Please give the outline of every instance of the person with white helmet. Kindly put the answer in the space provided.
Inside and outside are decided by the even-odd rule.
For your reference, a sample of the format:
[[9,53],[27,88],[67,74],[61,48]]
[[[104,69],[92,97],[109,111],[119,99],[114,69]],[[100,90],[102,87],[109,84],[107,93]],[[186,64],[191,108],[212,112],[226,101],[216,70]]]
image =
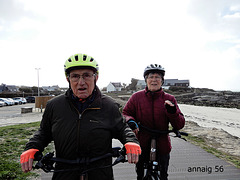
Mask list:
[[[128,124],[135,133],[140,143],[142,149],[142,153],[140,156],[139,161],[136,165],[137,179],[140,180],[143,178],[144,172],[144,163],[147,163],[149,161],[149,157],[151,137],[149,133],[145,131],[139,131],[138,124],[139,123],[151,129],[159,130],[163,131],[168,130],[169,124],[170,123],[174,129],[178,130],[184,127],[185,121],[184,117],[179,108],[176,101],[175,97],[163,91],[162,86],[164,82],[165,69],[161,65],[155,64],[151,64],[145,68],[143,75],[147,86],[144,90],[139,91],[133,94],[128,101],[123,109],[123,115],[126,119]],[[168,135],[161,135],[157,140],[158,162],[161,168],[161,180],[167,180],[168,174],[168,169],[171,147],[170,139]]]
[[[139,154],[141,154],[141,149],[138,141],[135,135],[124,120],[122,114],[120,113],[118,104],[111,98],[101,93],[96,84],[99,76],[99,66],[96,60],[92,57],[85,54],[75,54],[66,60],[64,67],[66,78],[69,83],[69,88],[66,93],[48,101],[41,123],[40,128],[26,145],[25,150],[22,154],[20,160],[23,172],[27,172],[32,170],[33,159],[36,152],[42,152],[47,145],[53,140],[55,147],[56,157],[73,160],[83,157],[87,159],[103,155],[112,151],[112,139],[115,138],[120,140],[124,145],[126,149],[129,163],[137,163]],[[107,168],[102,168],[93,170],[88,173],[88,180],[94,180],[98,179],[105,180],[113,179],[113,170],[109,165],[113,162],[111,157],[107,159],[97,161],[91,168],[104,166],[108,166]],[[70,180],[79,179],[80,175],[79,171],[72,171],[68,172],[55,172],[52,179],[72,179]],[[66,164],[58,164],[55,166],[59,169],[70,168]],[[72,166],[71,166],[71,168],[77,168]]]

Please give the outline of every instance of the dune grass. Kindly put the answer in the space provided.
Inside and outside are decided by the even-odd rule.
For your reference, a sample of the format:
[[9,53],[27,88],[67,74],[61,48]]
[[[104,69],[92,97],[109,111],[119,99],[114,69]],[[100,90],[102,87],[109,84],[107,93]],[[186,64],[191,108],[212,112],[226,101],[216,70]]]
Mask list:
[[[26,177],[31,177],[38,176],[38,174],[33,172],[23,173],[21,169],[20,162],[20,156],[23,151],[25,147],[25,145],[28,141],[29,139],[39,127],[40,123],[41,122],[33,122],[35,123],[30,123],[18,125],[8,126],[4,127],[0,127],[0,179],[5,179],[5,180],[9,179],[14,179],[18,180],[29,179]],[[50,149],[46,149],[46,151],[48,150]]]
[[190,134],[186,137],[187,141],[188,141],[200,147],[206,151],[214,155],[219,158],[224,160],[232,164],[238,168],[240,168],[240,157],[238,156],[231,155],[231,154],[220,151],[210,145],[204,138],[200,137],[193,136]]

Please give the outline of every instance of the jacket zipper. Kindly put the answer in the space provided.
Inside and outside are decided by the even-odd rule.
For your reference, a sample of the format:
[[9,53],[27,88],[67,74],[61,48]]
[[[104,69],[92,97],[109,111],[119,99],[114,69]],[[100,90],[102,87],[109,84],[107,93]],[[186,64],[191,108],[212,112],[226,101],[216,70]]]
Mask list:
[[155,124],[154,110],[154,93],[155,92],[151,93],[152,97],[152,118],[153,124],[154,126],[152,127],[156,127]]
[[77,130],[77,150],[76,150],[78,155],[80,148],[80,120],[82,119],[82,115],[85,111],[95,109],[101,109],[99,108],[87,108],[81,113],[79,112],[77,108],[73,105],[73,107],[74,107],[78,114],[77,127],[78,125]]
[[79,139],[80,134],[80,122],[82,114],[78,111],[78,109],[74,106],[72,102],[70,102],[78,114],[77,125],[77,147],[76,152],[78,155],[79,149],[79,145],[80,143],[79,144],[80,138]]

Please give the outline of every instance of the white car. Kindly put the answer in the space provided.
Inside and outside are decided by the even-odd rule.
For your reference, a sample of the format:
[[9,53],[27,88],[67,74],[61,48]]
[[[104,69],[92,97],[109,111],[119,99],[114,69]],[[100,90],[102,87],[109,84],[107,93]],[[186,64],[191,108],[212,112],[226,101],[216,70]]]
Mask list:
[[13,105],[15,105],[19,104],[19,102],[14,100],[11,98],[5,98],[8,100],[11,102],[12,102]]
[[14,105],[12,104],[14,103],[10,101],[6,98],[0,98],[0,102],[1,101],[5,103],[5,105],[10,106]]
[[22,101],[24,105],[25,103],[26,105],[27,101],[26,99],[22,97]]
[[21,97],[16,97],[12,99],[15,100],[19,102],[19,104],[26,104],[27,102],[25,98]]
[[4,105],[6,104],[2,101],[0,101],[0,107],[6,106]]

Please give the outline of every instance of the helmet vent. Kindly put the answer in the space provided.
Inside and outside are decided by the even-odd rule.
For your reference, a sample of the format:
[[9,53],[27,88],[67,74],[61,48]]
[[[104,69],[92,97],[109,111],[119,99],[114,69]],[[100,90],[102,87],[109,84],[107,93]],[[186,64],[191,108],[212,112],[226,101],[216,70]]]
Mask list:
[[90,62],[94,61],[93,57],[92,59],[91,57]]
[[71,62],[73,61],[69,58],[68,61]]
[[87,57],[86,55],[83,55],[83,61],[86,61]]
[[78,55],[76,55],[75,58],[76,61],[78,61]]

